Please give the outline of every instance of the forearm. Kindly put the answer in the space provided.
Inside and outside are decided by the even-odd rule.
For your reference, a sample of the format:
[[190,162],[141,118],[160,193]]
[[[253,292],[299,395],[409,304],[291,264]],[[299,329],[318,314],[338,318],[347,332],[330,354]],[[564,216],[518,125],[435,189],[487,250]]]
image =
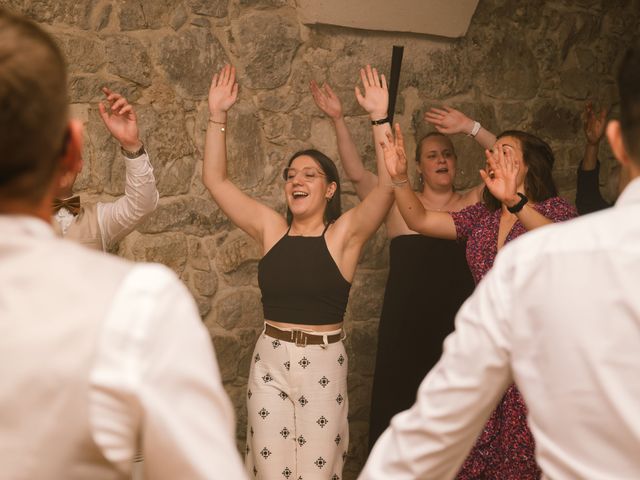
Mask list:
[[530,204],[526,204],[520,211],[516,213],[517,218],[523,225],[527,230],[532,230],[539,227],[553,223],[553,221],[535,210]]
[[398,184],[401,179],[394,179],[394,189],[396,205],[409,228],[421,234],[446,239],[456,240],[456,228],[452,216],[446,212],[430,211],[425,208],[411,188],[407,178],[406,183]]
[[610,206],[603,198],[600,191],[599,180],[599,162],[596,160],[592,169],[585,169],[583,165],[578,168],[577,175],[575,204],[579,214],[582,215],[601,210]]
[[582,162],[580,166],[581,170],[588,171],[593,170],[597,167],[599,144],[595,144],[587,143],[585,150],[585,154]]
[[104,203],[99,204],[98,213],[98,220],[104,243],[107,248],[133,230],[144,216],[154,211],[157,206],[159,195],[153,170],[147,153],[133,159],[125,158],[126,172],[125,194],[114,202]]
[[483,127],[482,126],[474,138],[477,143],[485,149],[491,149],[495,143],[497,139],[494,134]]
[[364,198],[375,186],[377,181],[375,174],[366,170],[363,163],[344,118],[342,116],[333,120],[336,136],[339,155],[347,177],[354,185],[357,193],[360,199]]
[[211,114],[208,122],[205,140],[205,147],[203,167],[203,183],[213,195],[216,186],[227,179],[226,123],[227,119],[226,112],[216,112]]

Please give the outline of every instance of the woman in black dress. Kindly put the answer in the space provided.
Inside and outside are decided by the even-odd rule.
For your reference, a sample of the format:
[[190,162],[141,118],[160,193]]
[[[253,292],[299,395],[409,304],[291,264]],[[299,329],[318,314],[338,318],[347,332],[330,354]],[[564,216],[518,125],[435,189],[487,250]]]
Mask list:
[[[369,431],[369,450],[388,425],[393,415],[410,407],[414,402],[419,384],[441,356],[443,339],[454,329],[454,314],[475,287],[465,257],[464,246],[454,241],[439,239],[418,234],[409,228],[394,204],[386,218],[387,235],[390,239],[390,265],[379,327],[377,352],[372,394]],[[426,135],[417,143],[416,162],[420,183],[419,197],[425,208],[444,211],[458,211],[481,200],[483,186],[461,194],[454,190],[457,157],[453,146],[446,134],[463,133],[472,134],[483,147],[492,146],[496,137],[460,112],[448,106],[441,109],[432,109],[425,114],[425,119],[436,126],[437,131]],[[364,198],[377,183],[376,175],[365,169],[345,122],[339,98],[326,83],[320,87],[312,81],[311,88],[317,106],[332,119],[336,131],[341,160],[348,177],[353,183],[360,199]]]

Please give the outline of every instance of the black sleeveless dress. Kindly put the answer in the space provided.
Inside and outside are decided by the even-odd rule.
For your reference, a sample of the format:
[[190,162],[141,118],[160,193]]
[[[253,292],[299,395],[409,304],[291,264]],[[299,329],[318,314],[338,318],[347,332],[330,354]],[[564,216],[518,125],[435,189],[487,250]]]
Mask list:
[[379,326],[377,356],[373,383],[369,437],[369,450],[388,425],[393,415],[412,406],[420,383],[442,355],[442,343],[446,336],[454,330],[455,313],[474,289],[474,283],[466,261],[464,245],[452,240],[444,240],[413,234],[394,237],[390,243],[390,267]]

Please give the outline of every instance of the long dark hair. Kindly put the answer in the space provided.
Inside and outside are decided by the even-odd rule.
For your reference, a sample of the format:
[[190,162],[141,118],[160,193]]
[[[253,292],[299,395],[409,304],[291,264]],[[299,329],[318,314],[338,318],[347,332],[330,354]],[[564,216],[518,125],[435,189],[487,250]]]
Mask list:
[[[309,149],[295,152],[287,163],[287,167],[290,167],[293,161],[300,156],[309,156],[316,162],[326,176],[327,183],[336,182],[336,189],[333,195],[328,201],[324,213],[324,223],[327,225],[335,221],[341,214],[341,186],[338,171],[333,161],[320,151],[313,149]],[[287,222],[290,226],[294,216],[287,205],[287,211],[286,216]]]
[[[508,130],[501,133],[497,138],[510,137],[516,138],[520,143],[523,154],[523,160],[528,169],[524,182],[525,188],[525,195],[533,202],[539,202],[558,195],[557,190],[552,175],[552,171],[555,159],[552,149],[545,141],[534,135],[522,131],[514,130]],[[501,207],[501,202],[494,197],[486,187],[483,194],[483,200],[486,206],[493,212]]]

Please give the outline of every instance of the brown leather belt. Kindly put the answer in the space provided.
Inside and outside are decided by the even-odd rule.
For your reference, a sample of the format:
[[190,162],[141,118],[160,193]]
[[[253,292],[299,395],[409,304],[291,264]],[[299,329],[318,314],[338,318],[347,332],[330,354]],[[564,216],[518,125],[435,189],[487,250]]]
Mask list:
[[320,331],[316,334],[309,333],[299,330],[281,330],[267,323],[265,325],[265,334],[273,338],[284,341],[294,343],[298,346],[315,345],[321,345],[325,343],[324,339],[325,337],[328,344],[336,343],[342,339],[342,333],[334,334],[325,336]]

